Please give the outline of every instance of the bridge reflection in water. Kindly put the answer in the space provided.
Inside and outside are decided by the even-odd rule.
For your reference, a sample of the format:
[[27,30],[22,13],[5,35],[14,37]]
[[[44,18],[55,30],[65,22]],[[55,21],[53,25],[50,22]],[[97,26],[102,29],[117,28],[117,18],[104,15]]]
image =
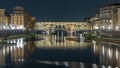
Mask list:
[[[39,39],[33,38],[35,37],[20,38],[16,39],[8,40],[6,44],[1,44],[0,49],[0,68],[31,68],[35,67],[50,68],[86,68],[119,68],[120,66],[120,46],[117,44],[102,42],[94,42],[96,41],[91,42],[87,43],[89,42],[81,43],[76,41],[68,40],[65,37],[56,41],[57,37],[56,40],[54,37],[56,36],[37,36]],[[43,37],[41,40],[39,37]],[[63,40],[65,41],[60,41]]]

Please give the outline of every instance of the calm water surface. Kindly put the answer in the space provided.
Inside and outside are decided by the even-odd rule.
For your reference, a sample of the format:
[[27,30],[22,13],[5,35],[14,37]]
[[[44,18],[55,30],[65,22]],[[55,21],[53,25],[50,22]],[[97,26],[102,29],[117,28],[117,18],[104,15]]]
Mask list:
[[66,37],[62,37],[58,39],[58,37],[52,36],[37,36],[36,38],[34,37],[30,37],[20,38],[9,40],[5,43],[7,44],[1,44],[0,49],[0,68],[119,68],[120,66],[120,45],[114,44],[113,43],[99,42],[94,41],[92,42],[85,42],[83,43],[71,40],[66,39]]

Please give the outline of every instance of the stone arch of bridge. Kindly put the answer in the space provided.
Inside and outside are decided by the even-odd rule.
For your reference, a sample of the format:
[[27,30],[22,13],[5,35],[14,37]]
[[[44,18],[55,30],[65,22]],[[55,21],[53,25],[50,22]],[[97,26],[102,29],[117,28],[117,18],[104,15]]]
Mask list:
[[69,23],[71,24],[63,24],[65,23],[56,24],[55,23],[49,24],[49,23],[47,24],[42,25],[45,27],[45,32],[46,30],[47,34],[49,34],[55,31],[56,30],[64,30],[65,31],[70,35],[75,31],[76,31],[78,27],[77,26],[79,25],[73,24]]

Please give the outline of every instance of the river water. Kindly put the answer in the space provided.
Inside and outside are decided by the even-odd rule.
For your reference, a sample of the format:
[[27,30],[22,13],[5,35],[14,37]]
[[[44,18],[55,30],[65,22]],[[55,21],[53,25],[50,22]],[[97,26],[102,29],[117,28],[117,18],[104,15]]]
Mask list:
[[67,37],[59,38],[59,39],[55,36],[37,36],[35,37],[28,37],[18,38],[9,40],[8,39],[6,43],[2,44],[0,44],[0,68],[119,68],[120,66],[120,45],[111,43],[103,42],[97,42],[93,40],[92,42],[80,42],[72,40],[69,40],[65,38]]

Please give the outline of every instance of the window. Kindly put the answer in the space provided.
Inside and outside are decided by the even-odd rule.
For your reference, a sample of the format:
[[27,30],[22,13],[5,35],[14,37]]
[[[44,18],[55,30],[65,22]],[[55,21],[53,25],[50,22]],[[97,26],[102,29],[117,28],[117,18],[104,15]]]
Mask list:
[[22,25],[22,23],[19,24]]
[[16,23],[18,23],[18,20],[16,20]]
[[11,15],[14,16],[14,14]]

